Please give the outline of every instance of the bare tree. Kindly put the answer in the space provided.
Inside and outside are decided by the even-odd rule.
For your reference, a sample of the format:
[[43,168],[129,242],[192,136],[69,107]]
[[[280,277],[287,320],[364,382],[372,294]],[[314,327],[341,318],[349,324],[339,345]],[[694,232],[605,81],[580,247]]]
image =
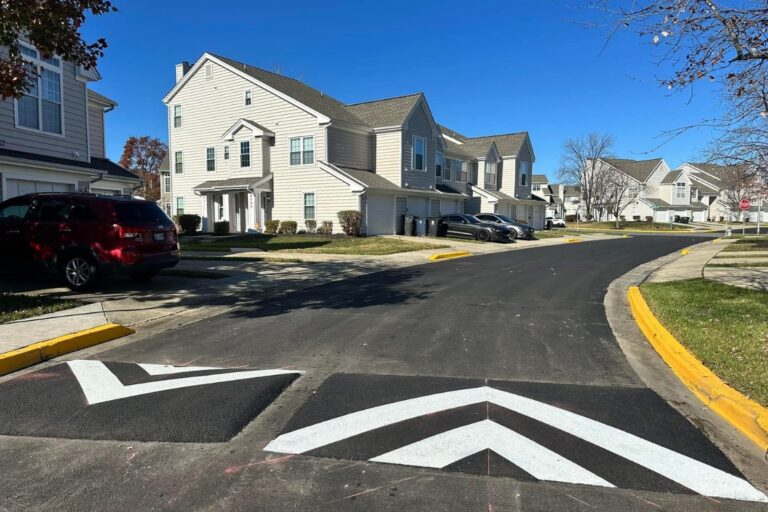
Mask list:
[[605,178],[607,173],[606,167],[603,163],[603,159],[609,157],[614,143],[613,137],[607,134],[591,133],[586,136],[566,140],[564,144],[558,176],[565,184],[576,185],[580,187],[587,220],[593,218],[595,208],[598,204],[597,199],[604,195]]
[[731,216],[735,213],[740,211],[739,203],[744,199],[748,199],[762,192],[762,184],[760,178],[746,165],[731,165],[723,168],[719,173],[722,185],[721,187],[720,200],[724,205],[728,212],[727,220],[731,220]]
[[[606,13],[613,28],[611,33],[620,30],[632,30],[654,46],[656,59],[672,69],[670,76],[660,78],[661,85],[671,90],[686,90],[701,80],[718,84],[726,106],[725,112],[721,119],[706,121],[694,126],[706,125],[719,131],[708,159],[713,162],[726,163],[747,163],[751,172],[760,172],[768,167],[768,65],[768,7],[765,0],[743,0],[727,2],[719,0],[636,0],[629,2],[618,0],[594,0],[595,5]],[[683,127],[666,133],[672,137],[692,127]]]
[[606,174],[604,178],[603,196],[600,201],[602,203],[609,214],[614,216],[617,230],[620,226],[620,218],[626,208],[635,202],[642,190],[642,184],[621,171],[610,169]]

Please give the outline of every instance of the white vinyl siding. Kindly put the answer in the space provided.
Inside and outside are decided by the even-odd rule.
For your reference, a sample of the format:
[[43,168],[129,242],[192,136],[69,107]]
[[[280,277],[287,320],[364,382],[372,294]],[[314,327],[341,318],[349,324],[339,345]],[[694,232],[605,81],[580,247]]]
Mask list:
[[88,128],[91,156],[105,158],[105,138],[104,115],[103,107],[91,103],[88,108]]
[[376,173],[398,186],[402,186],[403,170],[403,143],[402,145],[403,136],[401,131],[393,131],[395,132],[382,133],[376,134],[375,145],[375,169]]

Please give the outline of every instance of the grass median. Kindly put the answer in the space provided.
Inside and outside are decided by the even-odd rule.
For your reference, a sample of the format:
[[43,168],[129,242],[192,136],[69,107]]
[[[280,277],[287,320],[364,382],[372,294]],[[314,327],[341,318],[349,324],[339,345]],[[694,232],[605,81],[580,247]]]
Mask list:
[[182,241],[182,249],[189,251],[227,251],[232,248],[251,248],[259,251],[331,254],[368,255],[383,255],[432,249],[444,248],[449,246],[443,244],[414,241],[385,237],[359,237],[308,235],[249,235],[221,240],[214,239],[209,241],[191,239]]
[[615,222],[599,222],[580,222],[577,229],[575,222],[569,223],[568,230],[578,231],[579,229],[592,230],[621,231],[646,231],[650,232],[657,231],[666,231],[671,230],[684,232],[687,231],[693,231],[693,227],[676,224],[663,223],[657,222],[652,223],[643,221],[620,221],[618,229]]
[[41,296],[33,296],[27,295],[2,293],[0,296],[0,324],[64,310],[83,305],[80,301],[55,297]]
[[640,286],[642,293],[652,311],[663,325],[706,366],[732,387],[763,405],[768,407],[768,293],[760,291],[743,289],[703,279],[693,279],[663,283],[646,283]]

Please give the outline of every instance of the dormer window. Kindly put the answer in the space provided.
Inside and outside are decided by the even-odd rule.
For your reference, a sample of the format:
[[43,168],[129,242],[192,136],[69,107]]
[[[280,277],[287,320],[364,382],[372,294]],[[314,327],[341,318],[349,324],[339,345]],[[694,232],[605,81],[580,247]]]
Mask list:
[[520,171],[520,186],[527,186],[527,178],[530,171],[530,162],[524,161],[520,161],[519,165]]
[[412,169],[416,171],[426,171],[426,139],[418,136],[413,136],[412,153]]
[[496,162],[491,162],[485,161],[485,181],[487,185],[496,185],[497,181],[497,166]]
[[435,157],[435,173],[436,177],[442,177],[442,175],[444,164],[444,156],[442,152],[436,150]]
[[683,182],[679,183],[676,183],[676,198],[681,198],[683,199],[687,197],[686,186],[687,185]]
[[16,105],[16,127],[54,134],[63,135],[63,116],[62,63],[60,59],[55,57],[43,58],[35,48],[19,43],[18,47],[25,61],[28,74],[28,83],[27,88],[23,95],[15,101]]

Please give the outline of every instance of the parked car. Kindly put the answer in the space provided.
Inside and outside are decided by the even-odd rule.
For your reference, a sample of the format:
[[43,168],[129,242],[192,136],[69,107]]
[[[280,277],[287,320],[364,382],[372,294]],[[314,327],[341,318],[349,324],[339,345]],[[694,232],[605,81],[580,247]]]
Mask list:
[[497,226],[503,226],[509,229],[511,233],[511,238],[515,239],[519,238],[530,239],[534,238],[535,232],[534,228],[526,224],[519,223],[506,215],[482,213],[475,215],[479,220],[486,223]]
[[440,217],[440,235],[457,236],[471,238],[481,241],[502,241],[511,239],[513,235],[509,227],[482,222],[474,216],[466,214],[451,214]]
[[560,218],[546,217],[545,221],[545,225],[550,223],[551,227],[566,227],[565,220]]
[[101,278],[112,272],[126,274],[137,280],[148,280],[163,268],[175,266],[179,260],[179,249],[176,226],[154,202],[124,197],[69,193],[40,193],[16,197],[0,203],[0,258],[5,269],[18,269],[41,266],[51,272],[63,274],[68,287],[73,290],[84,290],[94,287]]

